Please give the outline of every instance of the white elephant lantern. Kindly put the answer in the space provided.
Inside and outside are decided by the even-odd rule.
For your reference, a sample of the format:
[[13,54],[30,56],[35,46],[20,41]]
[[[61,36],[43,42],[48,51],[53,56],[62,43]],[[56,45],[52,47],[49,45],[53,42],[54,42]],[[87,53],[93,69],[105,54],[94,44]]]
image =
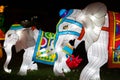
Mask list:
[[[27,68],[25,67],[26,65],[29,66],[29,69],[33,69],[37,70],[37,65],[32,63],[34,62],[31,60],[31,58],[33,51],[30,49],[33,49],[35,44],[35,41],[33,36],[33,32],[31,28],[25,28],[20,24],[13,24],[7,32],[6,31],[4,45],[3,45],[4,47],[5,53],[6,51],[6,60],[4,64],[4,71],[8,73],[11,73],[11,69],[8,69],[8,66],[10,61],[12,57],[12,52],[11,50],[13,49],[11,49],[13,45],[15,45],[16,51],[17,52],[18,52],[22,49],[26,50],[25,51],[25,53],[23,57],[23,66],[21,66],[21,68],[20,72],[23,72],[23,74],[21,73],[22,75],[26,74]],[[29,54],[29,56],[30,57],[26,59],[25,57],[28,57],[28,56]],[[28,54],[27,55],[27,52],[30,53]],[[27,61],[28,59],[28,63],[27,65]],[[22,69],[24,68],[25,70]],[[33,66],[35,67],[32,67]]]
[[[54,69],[61,69],[59,70],[59,71],[55,71],[54,70],[55,74],[59,75],[64,74],[60,71],[60,70],[63,70],[69,69],[68,65],[71,68],[74,68],[78,66],[82,60],[83,59],[79,59],[79,58],[72,55],[72,50],[73,50],[72,46],[69,48],[70,44],[65,46],[63,50],[64,50],[64,55],[65,55],[69,54],[71,57],[66,57],[62,59],[61,58],[60,56],[56,55],[56,50],[54,49],[55,43],[54,45],[54,41],[56,34],[55,34],[51,32],[45,32],[41,30],[36,29],[35,27],[25,28],[20,24],[13,24],[7,32],[6,32],[5,36],[4,47],[7,57],[7,58],[4,65],[4,71],[8,73],[11,73],[12,70],[7,68],[12,57],[12,53],[11,49],[14,44],[15,46],[16,52],[18,52],[22,49],[26,50],[25,51],[23,55],[23,60],[22,64],[18,73],[20,75],[27,75],[27,70],[38,70],[38,67],[36,63],[41,63],[49,65],[52,65]],[[59,60],[60,60],[56,66],[54,66],[54,63]],[[71,48],[71,52],[68,51],[68,47],[70,51]],[[25,20],[25,25],[27,21],[28,20]],[[71,59],[72,58],[72,61]]]
[[[15,49],[17,53],[18,52],[22,49],[26,50],[25,51],[23,55],[23,60],[22,64],[18,73],[20,75],[27,75],[27,70],[38,70],[38,66],[37,66],[36,62],[39,63],[47,64],[52,65],[53,65],[56,58],[56,54],[51,52],[49,52],[53,50],[54,34],[55,33],[45,32],[41,30],[37,30],[35,27],[25,28],[20,24],[13,24],[10,28],[6,33],[5,36],[4,47],[7,57],[6,61],[4,65],[4,71],[8,73],[11,73],[11,69],[8,69],[8,66],[12,56],[12,52],[11,49],[13,45],[15,45]],[[48,54],[47,53],[51,53],[48,57]]]
[[[74,48],[75,48],[82,42],[80,41],[85,41],[85,46],[87,53],[88,62],[87,64],[81,72],[79,80],[100,80],[100,69],[104,64],[108,62],[108,67],[111,68],[120,68],[120,54],[119,56],[120,50],[120,13],[111,11],[107,11],[107,9],[106,5],[100,2],[96,2],[88,5],[88,6],[81,10],[82,9],[71,9],[68,11],[65,9],[60,10],[60,16],[62,17],[58,23],[56,29],[57,33],[56,31],[56,39],[55,44],[56,42],[55,48],[58,55],[62,54],[63,53],[59,50],[62,50],[63,47],[62,46],[65,42],[67,43],[71,40],[75,40]],[[69,69],[68,71],[65,72],[69,72]]]

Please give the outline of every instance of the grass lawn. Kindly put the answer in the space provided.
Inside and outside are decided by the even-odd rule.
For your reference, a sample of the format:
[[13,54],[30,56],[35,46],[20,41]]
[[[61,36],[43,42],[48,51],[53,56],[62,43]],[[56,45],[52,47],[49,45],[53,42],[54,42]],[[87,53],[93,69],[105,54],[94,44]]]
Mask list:
[[28,72],[27,76],[21,76],[17,75],[18,70],[13,69],[15,70],[10,74],[6,73],[2,70],[0,72],[0,80],[78,80],[79,76],[79,71],[77,70],[71,70],[73,71],[67,74],[66,75],[65,77],[61,77],[55,76],[52,70],[53,69],[52,66],[42,65],[41,63],[41,69],[40,67],[38,71],[34,71]]
[[[3,65],[5,61],[5,58],[7,57],[2,57],[4,58],[0,59],[0,80],[79,80],[79,77],[82,70],[87,63],[88,62],[83,61],[79,66],[78,68],[74,69],[70,72],[66,74],[65,73],[65,77],[59,77],[54,75],[53,70],[53,66],[43,64],[39,63],[38,62],[39,70],[37,71],[27,72],[29,73],[25,76],[21,76],[17,75],[17,73],[20,67],[22,60],[22,58],[23,54],[13,54],[13,57],[8,67],[9,68],[11,68],[13,70],[11,74],[9,74],[3,71]],[[120,80],[120,69],[110,69],[106,66],[108,65],[106,63],[102,68],[101,66],[100,72],[101,80]],[[2,55],[5,56],[6,56],[5,53]]]
[[[25,76],[21,76],[17,75],[18,70],[16,70],[17,68],[16,69],[14,68],[13,72],[11,74],[5,73],[2,69],[0,72],[0,80],[79,80],[79,76],[81,71],[83,67],[84,66],[80,67],[82,66],[78,67],[80,68],[74,69],[69,73],[65,74],[66,75],[65,77],[61,77],[55,76],[52,70],[53,69],[52,66],[44,65],[45,64],[40,64],[39,66],[39,70],[37,71],[27,72],[29,73]],[[101,80],[120,80],[120,69],[109,69],[105,66],[104,65],[101,69]]]

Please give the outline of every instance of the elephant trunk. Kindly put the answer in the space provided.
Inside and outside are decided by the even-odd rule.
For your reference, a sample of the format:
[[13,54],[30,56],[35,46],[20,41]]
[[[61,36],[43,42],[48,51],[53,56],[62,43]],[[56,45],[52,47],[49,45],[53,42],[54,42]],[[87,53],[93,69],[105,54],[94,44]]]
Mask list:
[[[7,58],[6,59],[5,63],[4,63],[4,71],[8,73],[11,73],[11,69],[8,69],[8,65],[10,61],[12,56],[12,50],[11,49],[13,45],[12,44],[9,44],[9,46],[4,46],[4,49],[6,53]],[[8,44],[7,44],[8,45]]]

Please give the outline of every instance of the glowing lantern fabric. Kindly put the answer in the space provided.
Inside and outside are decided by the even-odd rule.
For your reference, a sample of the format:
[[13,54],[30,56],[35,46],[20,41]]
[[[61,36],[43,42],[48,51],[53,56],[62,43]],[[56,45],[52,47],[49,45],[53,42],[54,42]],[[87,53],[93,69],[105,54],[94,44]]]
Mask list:
[[108,66],[110,68],[120,68],[120,13],[113,12],[109,12],[109,17],[110,23],[109,21],[110,26],[109,31],[109,49],[108,47],[109,51],[109,55]]
[[0,13],[3,13],[4,11],[5,6],[1,5],[0,8]]
[[4,33],[5,29],[3,26],[4,21],[4,17],[3,13],[4,13],[5,6],[1,5],[0,8],[0,30],[1,28]]
[[[3,27],[4,19],[4,15],[3,14],[5,6],[1,5],[3,6],[0,6],[0,41],[3,40],[4,40],[5,36],[4,34],[5,28]],[[2,50],[1,46],[2,48],[2,44],[0,43],[0,59],[3,55]]]
[[55,34],[50,32],[45,32],[41,30],[40,29],[39,33],[35,48],[33,57],[33,61],[40,63],[48,64],[49,65],[53,65],[55,60],[56,60],[56,56],[57,58],[56,53],[51,54],[46,56],[41,56],[44,54],[48,54],[48,52],[52,51],[46,48],[51,47],[52,50],[54,48],[51,46],[54,46],[52,42],[54,41],[54,38]]
[[5,35],[4,34],[5,28],[3,26],[4,21],[4,17],[3,13],[0,13],[0,40],[4,40]]
[[4,32],[0,29],[0,40],[4,40],[5,36]]
[[[0,29],[0,41],[3,41],[5,37],[5,36],[4,32]],[[2,43],[0,43],[0,57],[1,59],[3,55],[2,48]]]

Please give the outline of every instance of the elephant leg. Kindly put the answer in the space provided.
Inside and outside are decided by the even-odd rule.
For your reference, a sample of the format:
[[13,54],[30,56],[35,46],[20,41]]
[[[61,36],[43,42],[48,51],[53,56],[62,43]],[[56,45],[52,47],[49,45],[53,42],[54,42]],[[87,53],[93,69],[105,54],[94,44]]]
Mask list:
[[64,76],[62,77],[66,76],[63,74],[71,71],[67,65],[66,62],[66,60],[60,62],[56,61],[54,64],[53,70],[55,75],[58,76]]
[[25,48],[25,52],[23,56],[23,60],[22,64],[18,73],[18,75],[27,75],[27,70],[31,69],[32,70],[38,70],[38,68],[37,64],[36,64],[32,61],[32,57],[34,52],[34,47],[30,47],[26,49]]
[[58,55],[58,59],[55,61],[54,65],[53,70],[56,76],[65,76],[64,73],[70,72],[70,68],[67,66],[66,61],[67,60],[66,56],[64,52],[60,51]]
[[93,74],[95,76],[92,76],[91,80],[100,80],[100,69],[97,69],[99,70],[95,70],[97,71]]
[[56,61],[55,61],[53,69],[53,71],[56,77],[57,76],[65,76],[62,70],[62,68],[60,64],[60,62]]
[[38,68],[37,63],[32,62],[28,67],[28,70],[33,71],[34,70],[38,70]]
[[57,56],[58,56],[56,61],[55,62],[53,67],[53,71],[56,76],[65,76],[62,70],[62,65],[60,65],[62,57],[61,54],[63,54],[60,50],[58,53],[57,51]]
[[5,47],[4,45],[4,47],[6,54],[7,58],[6,56],[6,60],[3,67],[4,67],[4,71],[8,73],[11,73],[12,70],[10,69],[8,69],[8,65],[11,59],[12,55],[12,50],[11,52],[12,45],[11,44],[7,44],[10,46]]
[[[66,62],[67,60],[66,56],[64,56],[61,61],[60,65],[62,65],[62,70],[65,72],[63,73],[67,73],[71,71]],[[65,54],[65,53],[64,52],[64,54]]]
[[105,44],[99,43],[95,42],[97,43],[93,43],[92,45],[88,50],[87,57],[88,55],[88,63],[82,71],[80,77],[80,79],[78,80],[100,80],[100,67],[102,66],[107,62],[108,58],[108,53],[107,46]]

